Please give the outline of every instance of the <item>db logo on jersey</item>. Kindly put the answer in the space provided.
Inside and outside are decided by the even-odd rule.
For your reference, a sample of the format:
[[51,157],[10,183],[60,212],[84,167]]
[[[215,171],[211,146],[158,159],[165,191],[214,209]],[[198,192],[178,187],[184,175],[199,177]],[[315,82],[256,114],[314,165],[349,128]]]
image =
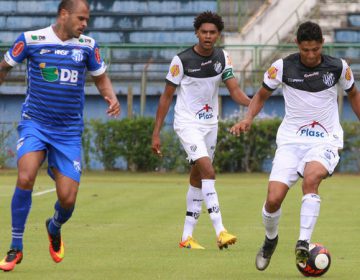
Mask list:
[[16,57],[21,54],[21,53],[24,49],[24,43],[25,42],[21,41],[17,43],[16,43],[13,48],[12,52],[12,56],[15,57]]
[[318,122],[317,121],[313,121],[312,123],[301,126],[298,130],[296,134],[303,137],[310,137],[323,138],[326,136],[328,136],[328,133],[325,127]]
[[78,81],[79,72],[77,70],[63,69],[59,69],[55,66],[47,66],[46,63],[40,63],[39,66],[43,79],[48,82],[54,82],[59,80],[61,84],[66,84],[76,86],[76,85]]
[[207,104],[205,104],[203,108],[196,113],[196,117],[200,120],[205,120],[213,118],[214,116],[212,112],[213,112],[213,108],[211,107]]

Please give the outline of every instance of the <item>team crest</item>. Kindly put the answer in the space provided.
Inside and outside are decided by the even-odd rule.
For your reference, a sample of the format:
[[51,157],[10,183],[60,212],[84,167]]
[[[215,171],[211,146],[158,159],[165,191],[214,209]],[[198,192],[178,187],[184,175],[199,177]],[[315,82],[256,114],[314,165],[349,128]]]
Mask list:
[[194,152],[197,150],[197,145],[193,144],[195,145],[191,145],[190,148],[190,150]]
[[74,168],[79,174],[81,171],[81,165],[80,161],[78,161],[74,160],[73,163]]
[[324,84],[328,86],[328,87],[332,87],[333,86],[335,82],[335,78],[333,73],[329,72],[323,75],[323,80]]
[[222,69],[222,66],[220,62],[218,61],[214,63],[214,69],[217,73],[221,73]]
[[170,72],[172,76],[173,77],[174,77],[178,76],[180,72],[179,65],[176,64],[172,66],[171,65]]
[[82,61],[84,57],[83,53],[84,53],[82,49],[73,49],[72,52],[71,58],[76,62],[78,63]]
[[351,80],[352,76],[352,72],[349,66],[346,70],[345,77],[346,80],[349,81]]
[[275,79],[277,75],[278,69],[276,67],[272,66],[267,70],[267,72],[268,78],[271,79]]

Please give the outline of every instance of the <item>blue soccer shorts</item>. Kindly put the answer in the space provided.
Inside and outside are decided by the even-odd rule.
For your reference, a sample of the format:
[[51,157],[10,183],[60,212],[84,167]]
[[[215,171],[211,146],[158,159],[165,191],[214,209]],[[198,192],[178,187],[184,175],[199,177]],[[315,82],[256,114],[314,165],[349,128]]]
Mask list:
[[17,143],[17,161],[24,155],[30,152],[41,151],[45,151],[48,159],[48,173],[53,180],[55,178],[51,168],[56,168],[61,174],[74,180],[79,183],[81,175],[81,155],[82,149],[81,136],[63,135],[60,133],[54,133],[31,121],[22,121],[18,127],[19,139]]

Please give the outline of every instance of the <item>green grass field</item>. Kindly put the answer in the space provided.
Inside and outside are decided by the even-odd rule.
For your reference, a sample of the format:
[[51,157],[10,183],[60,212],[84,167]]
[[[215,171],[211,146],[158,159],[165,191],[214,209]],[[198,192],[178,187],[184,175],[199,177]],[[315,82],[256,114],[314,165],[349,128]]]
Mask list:
[[[86,172],[83,177],[76,208],[73,217],[63,228],[63,238],[65,242],[66,254],[64,261],[59,264],[53,263],[48,253],[48,243],[44,223],[46,218],[53,214],[53,207],[56,197],[54,192],[33,197],[32,211],[28,219],[24,240],[25,244],[23,261],[13,272],[7,273],[0,272],[0,279],[176,279],[240,279],[244,280],[261,279],[305,279],[296,269],[293,252],[299,232],[299,213],[301,197],[300,184],[294,186],[283,205],[283,214],[280,222],[279,243],[277,250],[268,269],[263,272],[257,271],[254,264],[255,255],[264,238],[264,233],[261,217],[261,208],[266,194],[267,174],[219,174],[217,178],[217,189],[222,210],[224,224],[230,232],[238,236],[237,244],[224,251],[217,250],[215,234],[208,216],[204,210],[193,236],[207,249],[202,251],[194,251],[177,248],[182,231],[185,209],[185,199],[188,179],[186,174],[145,174],[116,172],[112,173]],[[320,189],[322,199],[321,212],[312,241],[320,242],[327,246],[332,255],[332,267],[321,279],[351,280],[358,279],[360,274],[360,244],[359,240],[360,224],[360,180],[359,176],[337,174],[324,181]],[[11,234],[10,221],[10,203],[16,176],[15,171],[1,171],[0,176],[1,187],[0,198],[0,249],[2,258],[8,249]],[[35,193],[53,188],[53,183],[42,170],[36,182]]]

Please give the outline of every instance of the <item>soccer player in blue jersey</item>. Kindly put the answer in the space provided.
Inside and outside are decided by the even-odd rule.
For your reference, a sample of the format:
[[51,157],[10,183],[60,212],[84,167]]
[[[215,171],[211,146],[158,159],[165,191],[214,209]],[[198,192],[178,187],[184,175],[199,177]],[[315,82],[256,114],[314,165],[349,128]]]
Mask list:
[[32,192],[37,173],[44,160],[48,157],[48,172],[55,182],[58,200],[54,204],[55,211],[54,216],[46,221],[46,228],[50,242],[49,247],[50,255],[55,262],[61,262],[64,257],[64,245],[60,234],[61,226],[70,218],[73,213],[81,175],[81,139],[83,128],[84,88],[87,69],[100,93],[108,104],[107,115],[117,117],[120,113],[120,105],[112,87],[111,82],[105,72],[106,66],[101,58],[98,46],[92,38],[83,35],[89,19],[89,4],[84,0],[62,0],[58,7],[57,19],[55,24],[43,29],[22,33],[14,43],[0,63],[0,85],[8,72],[17,64],[27,59],[27,87],[26,98],[22,107],[21,120],[18,126],[19,139],[17,145],[17,156],[18,174],[17,181],[11,204],[12,224],[12,241],[8,253],[0,263],[0,269],[7,271],[13,270],[16,264],[20,263],[23,257],[23,236],[25,225],[32,204]]

